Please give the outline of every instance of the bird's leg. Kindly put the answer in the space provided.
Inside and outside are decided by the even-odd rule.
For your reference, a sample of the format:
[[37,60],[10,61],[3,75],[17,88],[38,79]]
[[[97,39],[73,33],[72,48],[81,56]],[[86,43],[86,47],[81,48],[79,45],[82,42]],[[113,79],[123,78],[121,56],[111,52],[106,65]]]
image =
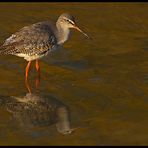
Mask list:
[[36,69],[38,73],[38,75],[36,79],[36,88],[38,88],[40,83],[40,69],[39,62],[40,61],[36,60]]
[[40,75],[40,69],[39,62],[40,61],[36,60],[36,69],[39,75]]
[[26,76],[25,74],[26,81],[28,79],[28,75],[30,66],[31,65],[31,61],[29,61],[26,67]]

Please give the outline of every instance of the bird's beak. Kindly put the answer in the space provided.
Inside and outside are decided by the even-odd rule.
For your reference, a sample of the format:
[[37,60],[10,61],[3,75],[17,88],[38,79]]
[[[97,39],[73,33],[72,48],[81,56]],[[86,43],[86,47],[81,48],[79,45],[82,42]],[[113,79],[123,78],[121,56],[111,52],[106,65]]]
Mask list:
[[74,29],[78,30],[80,32],[84,35],[89,39],[92,39],[84,32],[76,25],[74,25]]

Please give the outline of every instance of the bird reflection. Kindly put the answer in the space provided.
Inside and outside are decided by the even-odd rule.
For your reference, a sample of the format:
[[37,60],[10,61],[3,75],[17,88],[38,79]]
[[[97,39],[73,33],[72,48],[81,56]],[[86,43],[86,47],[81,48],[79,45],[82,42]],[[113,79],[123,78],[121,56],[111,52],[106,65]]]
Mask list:
[[[36,77],[35,82],[36,89],[39,89],[40,83],[40,78],[41,78],[40,74],[40,70],[39,69]],[[25,78],[25,85],[29,93],[33,93],[32,92],[29,82],[28,78]]]
[[[38,92],[35,93],[29,92],[24,96],[18,96],[4,97],[0,97],[0,106],[5,106],[8,112],[10,112],[15,120],[15,121],[19,122],[19,124],[26,127],[31,126],[35,126],[42,127],[49,126],[54,124],[55,125],[58,132],[62,134],[68,134],[72,133],[75,129],[72,129],[70,126],[70,112],[68,107],[63,103],[53,96],[48,94],[42,94]],[[29,88],[30,88],[28,81],[27,84]]]

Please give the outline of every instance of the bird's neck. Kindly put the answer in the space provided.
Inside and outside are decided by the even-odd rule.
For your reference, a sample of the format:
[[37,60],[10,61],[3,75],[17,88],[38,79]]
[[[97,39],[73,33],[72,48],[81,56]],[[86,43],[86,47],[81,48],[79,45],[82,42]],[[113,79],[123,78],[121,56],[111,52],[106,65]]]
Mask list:
[[70,29],[66,27],[62,27],[61,25],[57,23],[56,25],[57,29],[57,37],[58,35],[57,40],[58,38],[57,43],[61,45],[62,44],[68,40],[70,35]]

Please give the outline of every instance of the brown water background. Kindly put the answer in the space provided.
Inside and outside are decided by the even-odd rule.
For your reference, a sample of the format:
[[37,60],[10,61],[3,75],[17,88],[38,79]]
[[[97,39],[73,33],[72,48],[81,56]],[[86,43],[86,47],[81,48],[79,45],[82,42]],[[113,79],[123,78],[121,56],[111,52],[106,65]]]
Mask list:
[[[69,12],[75,16],[77,24],[90,35],[94,39],[91,41],[86,39],[83,35],[76,31],[72,30],[73,35],[69,41],[65,43],[63,48],[42,59],[41,62],[41,84],[38,91],[43,94],[50,94],[50,96],[56,97],[70,108],[71,127],[80,127],[73,133],[69,135],[63,135],[57,132],[54,125],[48,126],[35,126],[28,128],[28,126],[22,126],[14,122],[12,113],[8,111],[4,104],[0,109],[0,145],[148,145],[148,56],[148,3],[137,3],[0,3],[0,42],[2,42],[13,33],[24,26],[49,19],[55,21],[62,12]],[[13,56],[1,56],[0,61],[0,96],[25,96],[27,90],[24,84],[24,75],[26,63],[24,59]],[[33,62],[29,78],[32,89],[35,91],[34,84],[36,73]]]

